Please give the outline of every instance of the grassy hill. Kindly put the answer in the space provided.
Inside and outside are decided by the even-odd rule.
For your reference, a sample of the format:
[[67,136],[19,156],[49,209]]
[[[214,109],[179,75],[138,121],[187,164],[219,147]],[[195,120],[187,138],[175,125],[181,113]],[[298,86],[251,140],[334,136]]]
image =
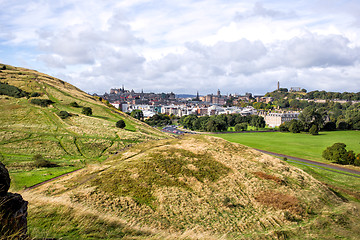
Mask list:
[[[339,236],[354,240],[360,233],[357,223],[360,219],[356,203],[347,203],[311,176],[283,161],[255,151],[245,146],[208,136],[187,136],[177,139],[151,141],[134,146],[112,157],[100,164],[93,164],[77,172],[24,193],[24,197],[32,203],[29,210],[29,228],[34,237],[62,237],[66,239],[105,238],[114,239],[122,238],[129,239],[291,239],[335,239]],[[47,219],[39,216],[49,216],[53,227],[47,228]],[[101,225],[101,231],[95,231]]]
[[[28,224],[30,237],[37,239],[49,238],[74,239],[288,239],[335,239],[339,238],[356,239],[360,234],[358,205],[345,200],[306,173],[280,160],[253,150],[247,147],[218,138],[207,136],[189,136],[173,138],[134,119],[63,81],[35,71],[0,64],[0,121],[0,160],[9,168],[12,181],[12,189],[16,191],[73,170],[79,170],[35,188],[21,192],[25,200],[29,201]],[[38,167],[37,161],[50,161],[52,167]],[[121,119],[127,124],[125,129],[116,128],[115,123]],[[82,113],[83,107],[90,107],[93,113],[90,117]],[[44,107],[33,103],[46,101],[50,104]],[[64,119],[60,111],[66,111],[70,115]]]
[[[87,162],[102,161],[127,145],[153,139],[160,139],[168,137],[164,133],[152,128],[141,122],[134,119],[101,101],[101,99],[91,96],[70,84],[37,71],[0,64],[0,87],[6,95],[0,95],[0,159],[10,171],[13,181],[12,188],[19,189],[53,177],[57,175],[83,167]],[[34,155],[39,155],[43,158],[59,166],[55,168],[34,168]],[[49,106],[44,107],[31,103],[36,99],[44,99],[53,102]],[[126,129],[115,128],[115,123],[122,118],[126,124]],[[83,107],[90,107],[93,113],[91,117],[82,114]],[[59,116],[60,111],[67,111],[71,115],[64,119]],[[74,105],[75,101],[78,106]]]

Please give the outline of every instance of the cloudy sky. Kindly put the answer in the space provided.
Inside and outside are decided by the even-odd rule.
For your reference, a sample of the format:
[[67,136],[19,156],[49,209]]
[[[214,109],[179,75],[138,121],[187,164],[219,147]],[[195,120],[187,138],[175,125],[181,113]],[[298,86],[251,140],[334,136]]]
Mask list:
[[71,0],[0,0],[0,62],[2,63],[34,69],[62,79],[71,83],[89,93],[100,93],[109,92],[109,88],[120,87],[124,84],[126,89],[160,92],[190,93],[195,95],[198,90],[200,94],[215,93],[219,88],[223,94],[252,92],[259,95],[275,89],[279,80],[282,87],[299,87],[311,90],[343,91],[360,92],[360,0],[308,0],[304,1],[272,0],[257,1],[223,0]]

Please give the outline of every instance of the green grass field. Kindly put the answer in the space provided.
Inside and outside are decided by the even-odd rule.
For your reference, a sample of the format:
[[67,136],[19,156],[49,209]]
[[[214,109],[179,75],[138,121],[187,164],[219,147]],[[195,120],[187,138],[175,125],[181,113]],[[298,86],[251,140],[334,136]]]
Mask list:
[[[122,113],[106,102],[88,94],[65,82],[35,71],[8,66],[7,70],[0,71],[1,82],[7,83],[30,93],[36,93],[41,96],[35,98],[51,100],[52,104],[46,107],[41,107],[30,102],[35,97],[25,98],[16,98],[9,95],[0,95],[0,161],[6,165],[12,179],[11,189],[19,190],[26,186],[30,186],[48,179],[84,166],[84,163],[100,162],[129,145],[152,139],[162,139],[168,136]],[[33,166],[33,156],[38,155],[60,166],[55,168],[39,169]],[[82,114],[83,107],[90,107],[92,111],[92,117]],[[125,129],[116,128],[116,122],[121,119],[126,123]],[[64,119],[58,116],[60,111],[66,111],[71,115]],[[77,103],[78,107],[72,105],[73,101]]]
[[315,136],[303,133],[299,134],[288,133],[280,132],[248,133],[215,134],[212,136],[220,137],[229,141],[239,143],[250,147],[297,157],[322,162],[329,162],[322,158],[322,153],[325,148],[335,143],[340,142],[347,144],[347,150],[352,150],[356,153],[360,153],[360,131],[335,131],[333,132],[320,132],[320,134]]

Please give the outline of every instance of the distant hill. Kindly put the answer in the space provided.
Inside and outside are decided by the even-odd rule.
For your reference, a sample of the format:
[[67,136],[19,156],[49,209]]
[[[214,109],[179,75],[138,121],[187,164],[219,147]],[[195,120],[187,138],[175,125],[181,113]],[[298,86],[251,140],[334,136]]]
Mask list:
[[[139,239],[285,239],[293,237],[303,239],[326,239],[339,229],[349,235],[354,236],[360,232],[356,228],[355,207],[346,204],[335,194],[322,184],[307,174],[283,161],[238,144],[234,144],[218,138],[197,135],[183,137],[179,139],[152,141],[134,146],[107,160],[101,165],[91,165],[79,172],[42,186],[26,194],[35,204],[35,213],[45,215],[50,211],[43,208],[43,204],[56,209],[56,214],[60,216],[72,205],[72,214],[76,215],[80,212],[87,212],[100,218],[111,216],[108,221],[119,224],[119,229],[132,229]],[[346,218],[347,226],[344,230],[340,223],[334,223],[332,219]],[[59,233],[52,230],[46,237],[68,236],[66,232]],[[53,223],[55,227],[62,223],[56,218]],[[71,224],[77,226],[76,221],[72,219]],[[112,235],[114,231],[110,230],[106,233]],[[65,228],[73,229],[66,223]],[[73,230],[86,232],[85,227],[81,230]],[[34,226],[39,223],[34,219]],[[52,202],[51,198],[58,199]]]
[[176,98],[195,98],[196,96],[197,95],[187,94],[176,94]]

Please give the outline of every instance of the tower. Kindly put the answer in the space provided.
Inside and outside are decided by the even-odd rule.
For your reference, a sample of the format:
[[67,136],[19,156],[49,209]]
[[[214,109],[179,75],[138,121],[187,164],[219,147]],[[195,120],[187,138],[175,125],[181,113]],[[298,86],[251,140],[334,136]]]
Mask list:
[[217,95],[219,98],[221,94],[219,89],[218,88]]
[[280,89],[280,82],[278,80],[277,87],[278,92]]

